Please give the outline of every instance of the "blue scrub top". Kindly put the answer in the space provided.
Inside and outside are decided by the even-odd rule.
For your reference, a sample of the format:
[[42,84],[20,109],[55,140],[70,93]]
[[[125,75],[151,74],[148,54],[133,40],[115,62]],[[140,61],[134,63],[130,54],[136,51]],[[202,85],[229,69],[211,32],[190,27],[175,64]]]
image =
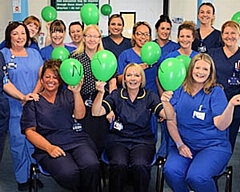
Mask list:
[[[208,52],[208,53],[212,58],[214,62],[216,70],[217,78],[217,83],[223,85],[225,94],[226,94],[228,100],[230,100],[234,95],[239,94],[240,94],[240,86],[238,85],[231,85],[228,83],[228,79],[233,76],[233,72],[235,71],[235,64],[240,62],[240,48],[238,48],[238,50],[235,54],[230,57],[227,57],[223,50],[223,46],[219,48],[213,49]],[[234,113],[234,119],[239,118],[240,116],[240,106],[235,106]],[[235,72],[235,76],[238,78],[240,78],[240,70],[239,72]]]
[[[31,39],[31,44],[29,46],[30,48],[34,48],[35,49],[39,52],[40,52],[40,47],[39,49],[38,43],[32,40]],[[6,41],[5,40],[1,42],[0,46],[0,50],[5,47]]]
[[176,113],[177,119],[177,124],[179,132],[184,143],[191,148],[195,150],[200,150],[205,148],[210,147],[217,150],[226,152],[231,154],[231,146],[228,137],[228,129],[222,131],[216,128],[213,121],[213,118],[222,114],[226,107],[228,103],[224,92],[222,88],[218,86],[214,87],[209,94],[204,93],[202,88],[194,97],[185,92],[183,86],[182,86],[175,91],[170,101],[173,106]]
[[[175,58],[180,55],[182,54],[177,50],[174,51],[166,55],[167,56],[163,59],[171,58]],[[192,59],[194,56],[198,54],[199,53],[193,50],[192,51],[189,57]]]
[[[55,145],[60,146],[63,150],[67,150],[71,149],[80,145],[81,141],[90,139],[87,133],[83,130],[79,132],[74,131],[73,128],[74,120],[72,116],[74,108],[74,100],[72,92],[67,89],[65,89],[58,92],[55,99],[54,103],[48,102],[43,96],[39,95],[39,101],[30,101],[26,103],[23,109],[21,120],[21,127],[23,134],[26,128],[32,127],[36,127],[36,131],[50,142]],[[38,149],[34,152],[34,156],[39,161],[46,152]]]
[[[42,58],[44,61],[51,59],[51,56],[53,49],[54,51],[54,47],[52,45],[48,45],[48,46],[43,47],[40,51]],[[69,53],[73,52],[76,48],[65,45],[64,46],[69,52]]]
[[138,93],[137,98],[132,102],[130,98],[126,89],[123,88],[115,90],[110,94],[105,97],[102,104],[105,109],[107,114],[112,110],[113,110],[116,117],[123,125],[123,130],[119,131],[113,128],[111,130],[106,141],[109,143],[118,141],[119,142],[131,142],[140,143],[155,144],[155,139],[154,135],[150,127],[150,120],[153,112],[158,117],[160,112],[163,108],[159,98],[153,91],[144,89],[140,89]]
[[117,60],[118,58],[122,51],[123,51],[132,47],[131,43],[131,39],[124,37],[123,38],[122,42],[120,44],[116,44],[111,38],[110,36],[106,36],[108,37],[103,37],[102,40],[103,45],[104,49],[111,51],[115,56]]
[[[13,60],[12,58],[11,60],[12,54],[9,48],[4,48],[0,51],[2,52],[5,59],[6,64],[14,62],[15,64],[16,62],[16,68],[8,68],[8,75],[10,80],[18,90],[24,94],[32,93],[36,85],[38,79],[39,71],[39,70],[43,63],[43,61],[39,52],[35,49],[27,47],[26,49],[27,53],[26,57],[15,56]],[[22,106],[21,102],[13,98],[8,96],[9,101],[11,110],[11,116],[20,116],[22,111]]]
[[[219,30],[215,29],[208,35],[208,36],[203,39],[204,44],[207,48],[207,50],[209,50],[213,48],[215,48],[222,47],[224,44],[221,38],[221,32]],[[193,42],[192,45],[192,49],[196,51],[198,51],[198,47],[200,43],[201,38],[199,29],[197,29],[197,36]]]
[[[129,48],[131,49],[124,50],[119,56],[118,60],[118,64],[117,73],[119,74],[123,74],[124,68],[130,63],[135,63],[139,64],[143,63],[140,56],[132,49],[134,48]],[[149,89],[153,91],[157,94],[158,94],[158,91],[156,83],[157,73],[159,65],[159,63],[155,63],[157,64],[154,64],[150,67],[144,70],[146,78],[146,89]]]

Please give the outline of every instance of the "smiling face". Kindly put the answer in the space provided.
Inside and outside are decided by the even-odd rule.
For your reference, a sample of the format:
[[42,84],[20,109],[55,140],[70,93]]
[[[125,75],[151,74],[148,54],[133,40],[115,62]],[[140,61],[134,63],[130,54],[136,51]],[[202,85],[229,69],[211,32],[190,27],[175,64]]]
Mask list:
[[213,21],[215,16],[213,12],[213,8],[212,7],[207,5],[204,5],[200,7],[198,13],[198,18],[201,24],[211,24]]
[[30,23],[26,25],[28,29],[30,37],[31,38],[32,38],[38,34],[39,30],[39,26],[37,26],[37,25],[33,23]]
[[211,67],[209,63],[203,60],[200,60],[196,61],[192,72],[192,76],[195,82],[195,83],[200,84],[204,84],[208,78],[210,74],[210,69]]
[[178,41],[179,43],[182,48],[185,49],[191,48],[192,44],[192,43],[194,40],[194,38],[192,30],[188,29],[183,29],[179,32]]
[[150,33],[149,28],[145,25],[139,25],[136,29],[136,31],[134,35],[133,36],[134,40],[135,38],[135,46],[139,47],[140,48],[147,42],[151,40],[150,35]]
[[79,44],[81,42],[82,38],[82,27],[80,25],[76,24],[77,25],[72,25],[69,29],[69,34],[74,44]]
[[238,40],[240,39],[240,35],[239,31],[235,28],[234,27],[226,26],[223,31],[222,34],[222,39],[226,47],[233,47],[238,45]]
[[46,69],[46,71],[44,73],[43,78],[42,76],[41,81],[42,85],[46,91],[51,92],[57,92],[60,85],[59,81],[57,76],[52,69]]
[[157,31],[158,38],[162,40],[168,40],[171,32],[171,27],[170,23],[166,22],[162,22],[158,28]]
[[131,67],[128,67],[125,73],[124,78],[125,84],[128,90],[139,90],[140,87],[142,83],[142,77],[140,72],[138,68],[134,66],[129,66]]
[[84,35],[83,42],[85,43],[86,47],[86,49],[91,50],[95,50],[96,52],[100,43],[101,38],[101,34],[99,34],[99,32],[96,28],[92,27],[90,27],[86,32]]
[[58,46],[62,45],[65,37],[65,32],[55,31],[51,33],[51,37],[52,43],[53,45]]
[[21,25],[18,26],[18,27],[12,30],[10,34],[11,42],[11,46],[14,48],[24,47],[25,43],[26,45],[27,37],[25,28]]
[[116,18],[112,18],[109,24],[108,29],[111,35],[117,35],[115,36],[120,35],[121,35],[121,34],[123,30],[123,23],[121,19],[122,18],[117,17]]

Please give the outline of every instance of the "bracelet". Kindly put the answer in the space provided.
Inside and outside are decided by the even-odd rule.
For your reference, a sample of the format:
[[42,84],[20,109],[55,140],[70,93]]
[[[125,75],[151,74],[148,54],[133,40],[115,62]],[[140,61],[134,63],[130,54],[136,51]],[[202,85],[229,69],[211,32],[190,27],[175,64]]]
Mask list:
[[176,145],[179,150],[179,147],[183,145],[183,143],[181,142],[176,142]]

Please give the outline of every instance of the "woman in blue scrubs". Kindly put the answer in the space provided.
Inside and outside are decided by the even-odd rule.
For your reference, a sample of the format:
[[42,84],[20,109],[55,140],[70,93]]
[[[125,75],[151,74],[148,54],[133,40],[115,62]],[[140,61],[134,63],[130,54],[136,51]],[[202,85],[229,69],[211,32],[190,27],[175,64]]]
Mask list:
[[123,36],[122,33],[122,32],[124,28],[124,21],[121,15],[117,14],[112,14],[108,21],[108,27],[109,35],[105,37],[102,38],[102,41],[104,49],[108,50],[112,52],[113,52],[117,59],[121,52],[132,47],[130,39]]
[[[240,29],[239,24],[233,21],[226,21],[222,26],[221,31],[221,35],[225,46],[219,48],[213,49],[209,51],[209,55],[213,58],[216,68],[217,76],[217,83],[223,84],[225,94],[226,94],[228,101],[235,95],[240,93],[240,49],[238,45],[238,42],[240,38]],[[232,151],[234,151],[234,147],[239,128],[240,124],[240,108],[238,105],[234,112],[233,120],[229,128],[229,137],[232,148]]]
[[189,186],[193,191],[204,192],[208,191],[214,192],[218,192],[213,177],[221,174],[224,170],[231,156],[231,146],[228,137],[228,127],[231,123],[235,105],[240,105],[240,95],[235,96],[228,102],[222,87],[216,84],[216,73],[214,63],[210,56],[204,53],[200,53],[193,58],[189,66],[186,78],[182,86],[175,91],[170,101],[174,108],[175,112],[175,119],[167,121],[168,130],[175,144],[170,147],[168,156],[164,168],[164,174],[168,184],[174,192],[189,192]]
[[114,91],[103,99],[105,90],[103,86],[107,83],[97,81],[96,86],[98,93],[94,101],[92,108],[92,114],[95,116],[101,116],[113,110],[116,117],[112,128],[107,136],[105,146],[106,150],[106,154],[109,160],[109,173],[110,171],[109,180],[109,192],[123,192],[125,182],[127,178],[127,171],[130,164],[133,172],[134,192],[147,192],[149,186],[151,171],[151,164],[154,158],[156,141],[154,133],[150,130],[150,121],[152,114],[166,118],[166,119],[173,118],[173,109],[169,102],[172,92],[163,93],[162,99],[162,103],[160,103],[160,99],[153,91],[145,89],[146,81],[143,69],[137,63],[130,63],[125,68],[123,74],[122,87]]
[[49,60],[44,63],[41,74],[41,82],[44,89],[43,91],[39,93],[39,101],[28,102],[24,107],[21,122],[22,132],[24,132],[29,141],[36,147],[35,151],[33,155],[44,169],[63,187],[75,192],[97,192],[99,169],[99,163],[97,155],[97,149],[87,133],[83,130],[79,120],[85,116],[86,109],[84,105],[83,100],[80,93],[82,82],[73,87],[69,85],[68,89],[62,89],[62,81],[59,73],[59,69],[61,62],[58,60]]
[[[37,93],[40,88],[40,84],[37,84],[39,71],[43,63],[40,53],[35,49],[28,47],[28,43],[30,38],[29,32],[26,26],[22,23],[17,22],[13,22],[8,25],[5,32],[6,36],[5,38],[6,46],[1,51],[4,57],[9,79],[13,85],[21,94],[26,95],[30,93]],[[15,98],[8,96],[10,107],[9,136],[10,134],[10,145],[11,153],[13,161],[13,165],[16,179],[18,183],[18,190],[22,191],[28,189],[28,181],[30,174],[30,164],[35,161],[31,156],[33,152],[34,148],[28,141],[25,136],[21,134],[20,122],[20,118],[22,113],[22,102]],[[42,187],[42,182],[39,186]]]
[[197,30],[197,35],[192,45],[192,49],[198,52],[208,52],[208,50],[214,48],[221,47],[224,45],[223,44],[221,37],[221,32],[213,27],[213,23],[215,19],[215,8],[211,2],[205,2],[201,4],[198,9],[198,18],[200,22],[200,26]]

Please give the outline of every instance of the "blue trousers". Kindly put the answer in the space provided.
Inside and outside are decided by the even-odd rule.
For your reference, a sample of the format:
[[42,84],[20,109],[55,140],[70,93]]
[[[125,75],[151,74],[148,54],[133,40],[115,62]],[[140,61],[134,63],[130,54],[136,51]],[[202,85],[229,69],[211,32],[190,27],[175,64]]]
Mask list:
[[21,134],[20,121],[20,116],[18,117],[11,117],[9,123],[10,146],[10,149],[13,162],[15,177],[18,183],[22,183],[27,182],[28,179],[30,175],[30,164],[32,163],[36,163],[36,162],[32,157],[32,155],[34,151],[34,146],[29,142],[25,136],[26,135]]
[[174,192],[189,192],[189,185],[193,191],[198,192],[207,192],[205,191],[217,192],[217,190],[213,177],[218,175],[222,173],[225,169],[228,162],[232,154],[228,153],[214,150],[210,148],[207,148],[200,151],[196,151],[190,150],[193,154],[193,159],[186,158],[180,155],[176,147],[174,146],[170,148],[167,160],[164,166],[164,174],[166,181],[170,187]]
[[108,148],[106,148],[106,153],[109,160],[109,192],[122,192],[124,188],[124,185],[128,176],[129,167],[131,167],[131,171],[133,172],[133,178],[134,192],[146,192],[148,191],[151,174],[151,164],[153,160],[155,152],[155,145],[136,144],[132,146],[127,147],[118,143],[114,143]]
[[50,157],[47,153],[39,162],[43,169],[50,173],[50,174],[56,181],[61,186],[74,192],[97,192],[97,188],[99,179],[99,161],[97,155],[97,150],[93,142],[89,140],[84,140],[86,141],[81,141],[81,145],[73,149],[66,150],[66,156],[62,156],[58,158],[54,158]]

